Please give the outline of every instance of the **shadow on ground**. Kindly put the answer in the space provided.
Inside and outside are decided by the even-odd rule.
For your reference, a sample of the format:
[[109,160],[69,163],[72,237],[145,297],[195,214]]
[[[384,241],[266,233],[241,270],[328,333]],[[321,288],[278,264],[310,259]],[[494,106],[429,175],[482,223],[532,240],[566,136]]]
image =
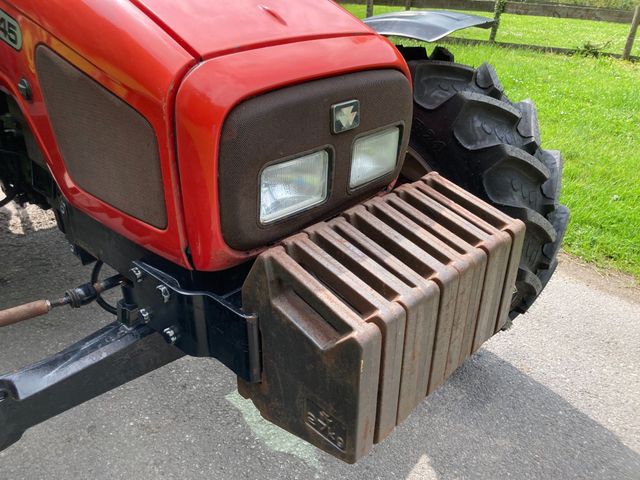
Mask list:
[[403,460],[397,459],[399,477],[407,476],[421,455],[426,455],[430,467],[439,478],[504,478],[509,476],[517,478],[535,477],[549,478],[638,478],[640,471],[640,456],[623,444],[614,434],[574,408],[561,397],[490,352],[482,350],[458,371],[445,386],[423,405],[389,443],[378,448],[382,456],[366,459],[374,465],[384,463],[387,452],[411,452],[411,456]]
[[[623,444],[617,436],[573,407],[561,397],[490,352],[482,350],[458,371],[443,388],[431,397],[389,438],[356,466],[345,465],[321,454],[320,462],[310,461],[299,463],[294,471],[303,479],[318,473],[321,477],[362,478],[438,478],[442,479],[465,478],[600,478],[631,479],[640,477],[640,456]],[[253,421],[247,426],[253,431],[257,422]]]

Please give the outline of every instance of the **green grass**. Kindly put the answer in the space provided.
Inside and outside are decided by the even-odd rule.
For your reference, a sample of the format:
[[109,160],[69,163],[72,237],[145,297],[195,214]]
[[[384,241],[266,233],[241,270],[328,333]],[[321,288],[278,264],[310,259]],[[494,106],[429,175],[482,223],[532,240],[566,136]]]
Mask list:
[[[495,41],[502,42],[568,48],[582,48],[586,45],[591,45],[604,52],[622,53],[630,27],[628,24],[623,24],[572,19],[565,19],[507,14],[503,14]],[[484,40],[488,40],[489,30],[474,28],[470,28],[453,34],[451,37]],[[349,11],[362,19],[365,15],[365,5],[345,5]],[[375,6],[374,14],[381,14],[404,9],[397,7]],[[632,50],[632,55],[640,56],[640,38],[637,39]],[[485,12],[464,12],[493,18],[493,14]]]
[[564,242],[565,250],[601,266],[614,267],[633,274],[640,281],[640,66],[616,60],[575,57],[511,50],[487,46],[479,47],[457,46],[455,52],[459,62],[477,66],[486,61],[494,65],[511,99],[533,98],[537,105],[544,147],[562,150],[565,161],[563,201],[571,210],[572,220]]
[[489,45],[475,46],[451,45],[458,62],[477,66],[486,61],[495,67],[511,100],[533,98],[537,104],[544,148],[561,150],[565,160],[564,185],[562,200],[571,210],[572,220],[564,242],[564,250],[603,267],[612,267],[631,273],[640,281],[640,64],[611,59],[561,55],[503,48]]

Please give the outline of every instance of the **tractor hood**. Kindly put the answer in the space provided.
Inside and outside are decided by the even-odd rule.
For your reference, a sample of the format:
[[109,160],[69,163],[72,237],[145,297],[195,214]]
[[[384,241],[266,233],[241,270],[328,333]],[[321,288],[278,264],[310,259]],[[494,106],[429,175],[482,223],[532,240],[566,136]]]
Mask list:
[[290,42],[350,35],[372,34],[370,29],[331,0],[191,0],[187,1],[165,0],[131,0],[135,5],[172,36],[179,43],[196,57],[209,58],[233,52]]

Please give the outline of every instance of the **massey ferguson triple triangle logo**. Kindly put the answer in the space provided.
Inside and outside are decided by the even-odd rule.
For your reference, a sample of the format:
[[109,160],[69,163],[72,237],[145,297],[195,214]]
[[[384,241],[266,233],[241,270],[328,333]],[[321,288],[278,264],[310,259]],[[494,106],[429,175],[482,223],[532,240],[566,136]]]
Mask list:
[[338,104],[332,106],[332,116],[333,120],[332,125],[332,130],[335,135],[358,127],[360,123],[360,105],[358,100],[351,100],[349,101]]

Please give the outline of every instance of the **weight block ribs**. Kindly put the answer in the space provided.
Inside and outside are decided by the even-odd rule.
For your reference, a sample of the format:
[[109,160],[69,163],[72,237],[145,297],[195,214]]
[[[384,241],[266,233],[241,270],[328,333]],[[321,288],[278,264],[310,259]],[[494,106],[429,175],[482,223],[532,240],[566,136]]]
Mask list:
[[503,326],[507,318],[524,237],[524,223],[511,218],[433,172],[414,184],[401,186],[386,196],[374,198],[327,222],[319,222],[260,255],[242,288],[244,310],[257,313],[261,337],[263,369],[260,383],[248,383],[238,378],[239,393],[251,399],[265,418],[346,462],[354,462],[389,434],[429,394],[444,382],[458,366]]

